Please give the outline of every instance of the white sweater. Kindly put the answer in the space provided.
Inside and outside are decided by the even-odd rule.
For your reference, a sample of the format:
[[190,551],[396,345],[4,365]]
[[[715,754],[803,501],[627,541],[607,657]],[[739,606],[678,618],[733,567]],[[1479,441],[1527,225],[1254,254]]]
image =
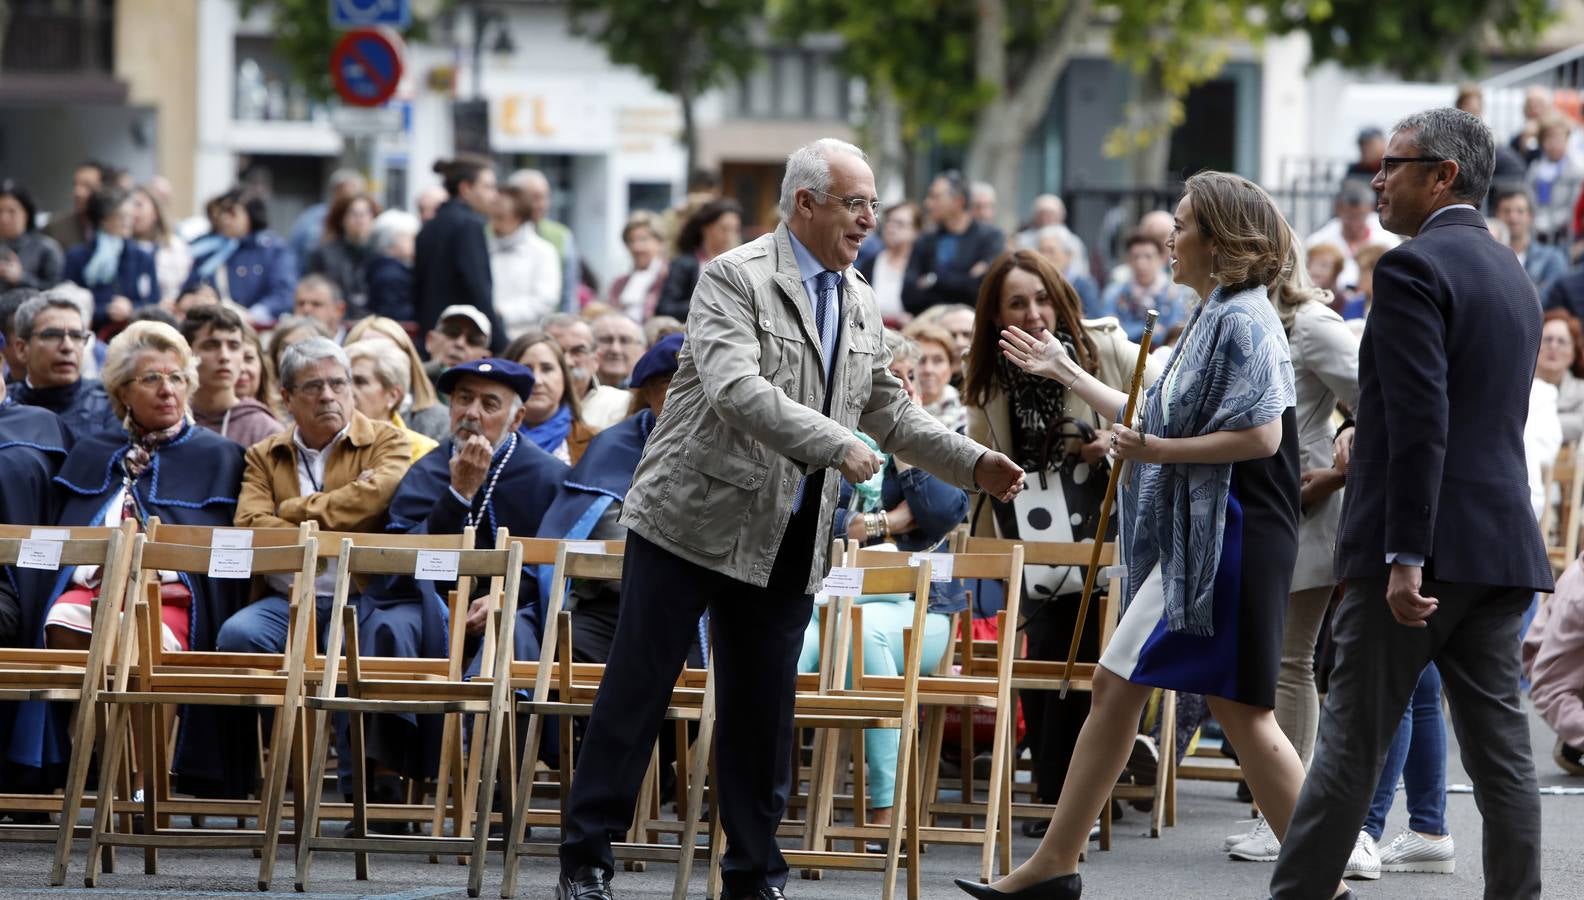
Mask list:
[[504,324],[509,340],[537,326],[544,317],[560,309],[562,278],[559,256],[551,243],[538,235],[531,224],[526,224],[506,236],[489,236],[494,308]]

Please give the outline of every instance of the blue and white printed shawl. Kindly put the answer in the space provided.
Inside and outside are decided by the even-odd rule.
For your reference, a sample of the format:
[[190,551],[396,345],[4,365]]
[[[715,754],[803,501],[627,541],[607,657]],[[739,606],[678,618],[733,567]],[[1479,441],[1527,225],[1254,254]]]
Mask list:
[[[1199,436],[1225,430],[1247,430],[1280,418],[1297,397],[1286,335],[1262,285],[1226,296],[1219,287],[1194,311],[1184,336],[1171,357],[1164,372],[1144,397],[1139,431],[1170,438]],[[1121,529],[1127,569],[1124,596],[1127,604],[1158,561],[1161,567],[1167,625],[1173,631],[1205,636],[1213,635],[1213,592],[1221,551],[1233,464],[1136,464],[1131,480],[1122,490]]]

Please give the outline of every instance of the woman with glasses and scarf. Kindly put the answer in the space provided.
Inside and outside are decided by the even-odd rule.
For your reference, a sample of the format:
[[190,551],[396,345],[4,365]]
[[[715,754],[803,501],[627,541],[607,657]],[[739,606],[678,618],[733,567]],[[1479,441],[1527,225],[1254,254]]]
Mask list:
[[[1079,295],[1047,259],[1033,250],[1018,250],[1001,255],[988,269],[978,297],[973,338],[967,357],[963,399],[967,406],[967,436],[987,447],[1006,453],[1031,473],[1027,495],[1007,505],[993,500],[977,502],[970,519],[974,536],[1069,542],[1094,537],[1108,472],[1104,459],[1112,410],[1095,410],[1063,384],[1027,373],[1005,361],[997,345],[1001,329],[1015,325],[1029,333],[1056,337],[1084,370],[1112,389],[1127,390],[1139,350],[1114,318],[1083,320]],[[1047,692],[1023,692],[1022,698],[1040,803],[1058,802],[1077,735],[1091,707],[1088,693],[1076,693],[1062,700]],[[1076,622],[1077,596],[1082,587],[1082,572],[1035,567],[1026,573],[1024,605],[1029,659],[1064,660]],[[1080,658],[1094,659],[1100,650],[1098,616],[1090,616],[1083,633]],[[1045,822],[1031,821],[1023,829],[1031,837],[1043,833]],[[1159,364],[1146,369],[1146,383],[1153,382]]]
[[[155,321],[129,324],[109,345],[102,375],[116,414],[122,417],[125,433],[93,435],[76,441],[56,477],[61,508],[54,525],[114,527],[131,518],[141,532],[154,517],[167,524],[230,527],[243,473],[243,449],[235,443],[192,424],[187,398],[196,379],[196,360],[178,331]],[[92,602],[102,587],[98,568],[66,566],[57,571],[27,570],[19,585],[19,596],[43,601],[23,604],[24,632],[36,647],[87,649],[91,638]],[[247,601],[248,581],[195,578],[186,573],[160,572],[161,645],[168,651],[212,649],[218,624]],[[69,757],[67,711],[64,704],[50,705],[25,703],[19,710],[7,753],[11,764],[47,771],[63,766]]]

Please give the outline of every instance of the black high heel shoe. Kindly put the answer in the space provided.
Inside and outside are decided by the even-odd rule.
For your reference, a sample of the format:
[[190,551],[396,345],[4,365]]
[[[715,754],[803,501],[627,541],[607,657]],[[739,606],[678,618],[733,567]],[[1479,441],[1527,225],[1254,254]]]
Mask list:
[[1010,893],[999,891],[990,886],[961,879],[955,879],[954,883],[967,894],[980,900],[1080,900],[1082,892],[1081,878],[1076,872],[1050,879]]

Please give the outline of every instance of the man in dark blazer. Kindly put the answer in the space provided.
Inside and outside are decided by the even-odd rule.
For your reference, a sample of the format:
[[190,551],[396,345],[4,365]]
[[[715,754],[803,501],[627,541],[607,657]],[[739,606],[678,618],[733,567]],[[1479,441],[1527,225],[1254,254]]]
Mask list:
[[909,313],[918,314],[934,305],[960,303],[971,307],[976,304],[981,282],[992,261],[1006,249],[1006,238],[999,228],[974,220],[968,209],[968,186],[959,172],[948,171],[934,178],[924,204],[936,228],[919,237],[911,252],[903,285],[903,306]]
[[1552,590],[1552,574],[1528,499],[1523,433],[1542,322],[1534,288],[1511,250],[1492,239],[1476,206],[1486,196],[1493,166],[1494,139],[1479,118],[1455,109],[1435,109],[1399,122],[1374,185],[1384,226],[1412,240],[1386,253],[1375,268],[1375,301],[1360,349],[1360,397],[1337,551],[1337,573],[1348,585],[1332,626],[1337,658],[1325,704],[1314,761],[1288,829],[1271,885],[1276,899],[1333,897],[1371,798],[1388,748],[1422,669],[1435,661],[1443,677],[1461,750],[1485,824],[1485,897],[1518,900],[1540,896],[1540,811],[1526,719],[1519,699],[1520,622],[1534,592]]

